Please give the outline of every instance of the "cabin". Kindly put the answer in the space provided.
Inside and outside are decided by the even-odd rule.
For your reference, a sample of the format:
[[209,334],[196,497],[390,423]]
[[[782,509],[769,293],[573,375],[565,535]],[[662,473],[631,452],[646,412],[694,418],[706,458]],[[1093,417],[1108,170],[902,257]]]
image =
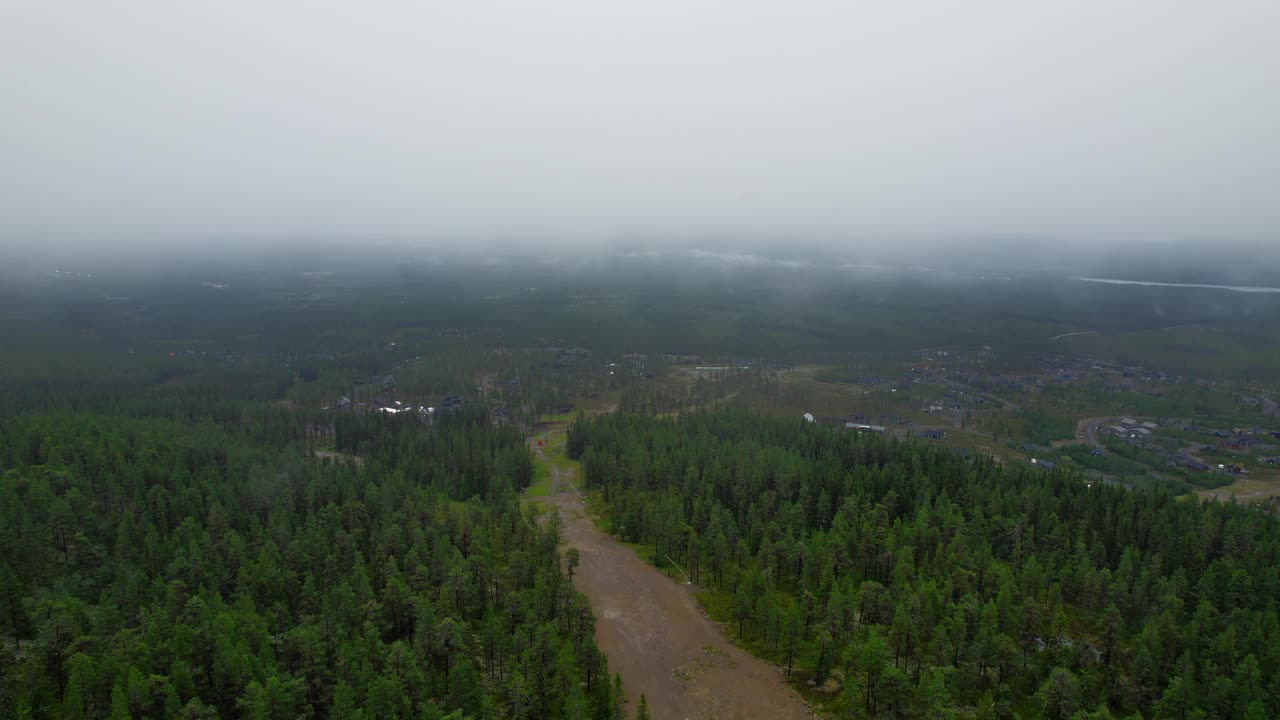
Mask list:
[[864,424],[860,423],[845,423],[845,429],[859,432],[868,431],[866,432],[884,433],[888,429],[884,426]]
[[945,431],[934,429],[936,430],[929,430],[924,432],[924,437],[931,439],[938,440],[945,439],[946,435]]
[[1051,471],[1055,469],[1056,465],[1054,462],[1047,460],[1032,458],[1030,463],[1034,466],[1045,471]]
[[1259,443],[1251,437],[1243,435],[1235,435],[1219,441],[1220,446],[1236,450],[1245,450],[1259,445]]
[[336,408],[343,409],[349,408],[351,406],[352,402],[350,398],[346,396],[341,396],[335,401],[334,405]]
[[1186,462],[1186,466],[1193,471],[1202,472],[1210,470],[1210,466],[1200,461],[1190,457]]

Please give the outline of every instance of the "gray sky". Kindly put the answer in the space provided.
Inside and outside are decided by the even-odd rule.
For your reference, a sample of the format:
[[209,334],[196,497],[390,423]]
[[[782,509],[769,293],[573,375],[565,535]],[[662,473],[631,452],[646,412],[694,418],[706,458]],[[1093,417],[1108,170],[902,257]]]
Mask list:
[[756,235],[812,233],[838,238],[1023,236],[1114,241],[1216,237],[1280,244],[1280,2],[1273,0],[946,1],[727,2],[710,0],[462,0],[392,3],[240,1],[75,3],[5,0],[0,12],[0,244],[35,241],[198,243],[213,238],[257,239],[486,236],[592,239],[749,231]]

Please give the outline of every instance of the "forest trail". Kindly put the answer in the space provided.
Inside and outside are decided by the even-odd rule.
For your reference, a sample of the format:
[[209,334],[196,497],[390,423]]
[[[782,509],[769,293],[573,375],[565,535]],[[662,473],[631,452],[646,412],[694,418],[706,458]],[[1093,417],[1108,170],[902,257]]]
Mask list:
[[596,641],[608,657],[611,672],[620,672],[632,707],[643,693],[655,720],[800,720],[814,716],[794,690],[785,683],[780,670],[736,647],[725,637],[719,626],[703,614],[689,587],[669,579],[626,546],[604,533],[587,517],[583,503],[569,486],[577,468],[554,472],[559,492],[547,498],[561,514],[566,542],[580,552],[581,561],[573,579],[577,589],[587,595],[597,617]]
[[365,460],[361,457],[347,453],[331,451],[315,450],[312,455],[318,459],[323,460],[328,459],[337,462],[344,462],[349,461],[353,462],[357,465],[362,465]]

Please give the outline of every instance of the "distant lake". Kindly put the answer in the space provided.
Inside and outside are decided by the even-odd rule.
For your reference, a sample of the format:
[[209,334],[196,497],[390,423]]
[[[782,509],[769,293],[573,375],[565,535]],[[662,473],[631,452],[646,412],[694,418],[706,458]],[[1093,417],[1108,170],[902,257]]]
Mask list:
[[1229,286],[1225,285],[1169,283],[1100,278],[1078,277],[1074,280],[1108,284],[1188,288],[1215,289],[1249,293],[1280,293],[1280,287],[1246,286]]

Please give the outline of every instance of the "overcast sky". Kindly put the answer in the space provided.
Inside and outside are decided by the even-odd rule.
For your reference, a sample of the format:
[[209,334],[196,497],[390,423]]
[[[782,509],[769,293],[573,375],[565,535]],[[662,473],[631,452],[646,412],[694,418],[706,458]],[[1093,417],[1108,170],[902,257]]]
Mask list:
[[1226,238],[1280,244],[1280,7],[1276,0],[934,1],[458,0],[393,3],[139,0],[85,3],[3,0],[0,4],[0,243],[158,241],[178,245],[221,239],[560,237],[584,240],[745,233],[768,236],[981,238],[987,235],[1100,241]]

